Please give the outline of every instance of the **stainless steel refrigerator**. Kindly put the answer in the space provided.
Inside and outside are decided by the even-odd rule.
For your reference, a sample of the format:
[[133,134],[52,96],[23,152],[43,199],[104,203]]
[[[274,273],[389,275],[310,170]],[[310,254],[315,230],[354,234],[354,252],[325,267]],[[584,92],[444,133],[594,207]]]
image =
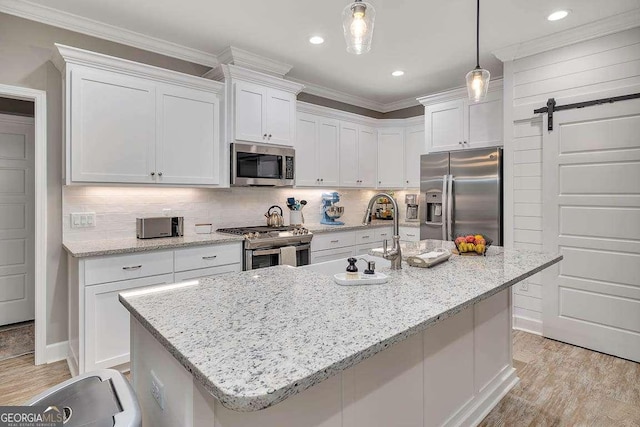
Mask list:
[[460,151],[421,155],[421,193],[420,202],[421,239],[454,240],[458,235],[481,234],[493,239],[493,245],[502,245],[503,239],[502,213],[503,207],[502,148],[486,148],[482,149],[467,149]]

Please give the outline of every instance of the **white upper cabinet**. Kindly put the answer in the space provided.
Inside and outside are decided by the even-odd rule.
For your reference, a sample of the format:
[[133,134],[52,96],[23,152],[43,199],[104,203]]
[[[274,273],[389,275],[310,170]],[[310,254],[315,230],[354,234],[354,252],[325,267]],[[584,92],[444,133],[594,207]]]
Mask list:
[[425,112],[425,130],[429,144],[429,151],[446,151],[455,150],[461,148],[464,138],[464,100],[456,100],[426,107]]
[[235,90],[235,138],[239,140],[255,142],[267,142],[266,123],[267,93],[266,88],[255,84],[244,82],[238,82],[234,84]]
[[222,154],[220,142],[220,102],[223,92],[223,84],[205,79],[56,44],[60,55],[53,59],[63,75],[65,112],[65,163],[66,183],[129,183],[195,185],[217,185],[221,183],[221,175],[227,161]]
[[355,187],[372,188],[376,187],[377,131],[373,128],[348,122],[341,122],[340,131],[340,187]]
[[400,128],[384,128],[379,130],[378,135],[378,188],[405,188],[404,177],[404,129]]
[[156,86],[146,80],[117,73],[83,67],[78,67],[70,71],[70,78],[67,82],[67,96],[70,97],[67,107],[67,143],[70,171],[70,180],[76,182],[152,183],[155,179],[151,174],[155,169],[156,129]]
[[296,159],[296,186],[339,186],[339,143],[340,123],[336,120],[299,112],[297,117]]
[[425,107],[425,133],[428,152],[446,151],[497,146],[503,145],[503,129],[502,80],[491,81],[490,90],[483,101],[476,103],[469,101],[466,95],[466,90],[455,90],[418,99]]
[[358,131],[358,157],[359,187],[373,188],[376,186],[377,168],[377,131],[373,128],[360,125]]
[[424,126],[420,125],[405,128],[405,163],[404,167],[405,173],[405,187],[410,188],[416,188],[420,187],[420,156],[426,153],[425,130]]
[[227,97],[232,100],[227,105],[227,142],[243,141],[259,143],[292,146],[296,146],[296,96],[305,86],[282,78],[243,68],[235,65],[223,64],[208,72],[205,77],[225,82],[227,89]]
[[156,158],[157,179],[159,183],[184,184],[208,184],[215,185],[220,183],[220,153],[219,149],[220,121],[220,103],[217,95],[185,88],[169,86],[163,86],[158,96],[159,102],[158,139]]

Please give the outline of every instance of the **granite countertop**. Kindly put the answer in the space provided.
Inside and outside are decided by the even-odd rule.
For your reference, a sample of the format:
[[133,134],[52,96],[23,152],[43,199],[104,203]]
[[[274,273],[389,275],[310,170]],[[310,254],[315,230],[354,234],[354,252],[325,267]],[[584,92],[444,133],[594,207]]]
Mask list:
[[[127,238],[123,239],[111,239],[80,241],[63,241],[63,247],[70,255],[77,258],[131,253],[158,250],[205,245],[244,241],[242,236],[214,232],[210,234],[202,234],[179,237],[148,239]],[[307,228],[314,234],[362,229],[369,227],[377,227],[392,226],[393,221],[374,221],[368,227],[361,224],[348,224],[341,226],[330,226],[319,224],[310,224]],[[403,222],[401,226],[419,227],[419,223]]]
[[[393,227],[393,221],[381,220],[376,220],[365,226],[361,223],[349,223],[339,226],[319,224],[309,224],[305,226],[314,234],[319,234],[331,232],[350,231],[370,228]],[[420,222],[409,222],[401,221],[399,225],[402,227],[411,227],[420,228]]]
[[468,257],[454,256],[447,262],[430,269],[413,268],[403,263],[403,270],[378,269],[390,277],[389,283],[382,285],[348,287],[336,285],[331,277],[305,269],[282,266],[206,278],[180,289],[163,287],[143,295],[120,293],[120,300],[136,319],[214,396],[226,407],[238,411],[260,410],[280,402],[472,305],[560,261],[560,255],[493,247],[487,257]]
[[203,234],[191,235],[180,237],[171,237],[151,239],[139,239],[135,238],[95,240],[87,241],[67,241],[63,242],[63,246],[70,255],[79,258],[84,257],[101,256],[149,251],[177,248],[193,246],[217,244],[232,242],[239,242],[243,241],[243,237],[234,235],[214,232],[210,234]]

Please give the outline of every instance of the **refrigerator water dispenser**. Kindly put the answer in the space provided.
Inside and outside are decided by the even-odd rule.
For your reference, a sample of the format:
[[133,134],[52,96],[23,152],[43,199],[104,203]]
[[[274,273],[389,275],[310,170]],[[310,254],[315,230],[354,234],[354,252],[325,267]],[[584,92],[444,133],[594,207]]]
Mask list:
[[438,191],[431,191],[426,193],[426,202],[427,206],[426,215],[426,222],[435,223],[442,223],[442,193]]

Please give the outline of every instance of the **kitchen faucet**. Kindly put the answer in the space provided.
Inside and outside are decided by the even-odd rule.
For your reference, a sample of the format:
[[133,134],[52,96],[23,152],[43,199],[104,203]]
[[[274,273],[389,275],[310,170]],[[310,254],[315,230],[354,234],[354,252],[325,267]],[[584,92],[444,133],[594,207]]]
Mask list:
[[391,200],[394,209],[393,228],[393,245],[390,251],[387,247],[387,240],[383,240],[383,257],[386,259],[391,261],[391,270],[397,270],[401,269],[402,254],[401,254],[399,230],[399,217],[398,219],[399,212],[396,200],[390,195],[386,193],[378,193],[370,199],[363,221],[363,225],[367,225],[370,223],[372,210],[376,199],[380,197],[385,197]]

